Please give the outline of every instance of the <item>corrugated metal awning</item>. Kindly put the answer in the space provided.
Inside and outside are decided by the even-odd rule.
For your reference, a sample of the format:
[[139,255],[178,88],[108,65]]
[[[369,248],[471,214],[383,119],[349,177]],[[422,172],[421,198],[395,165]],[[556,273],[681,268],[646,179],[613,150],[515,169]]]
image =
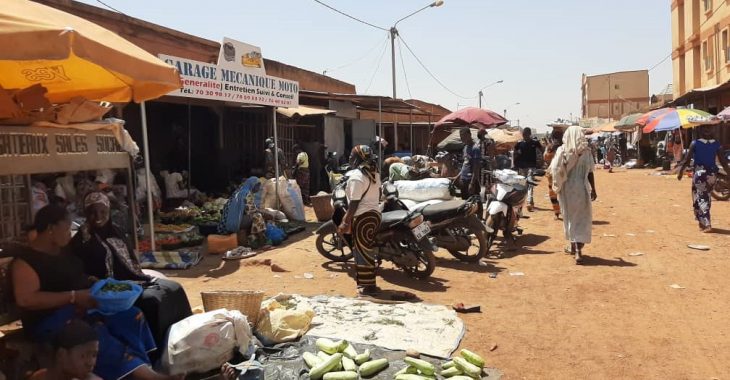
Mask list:
[[303,106],[288,108],[277,108],[277,113],[290,118],[295,117],[311,116],[316,115],[320,115],[335,114],[337,111],[327,109],[311,107]]

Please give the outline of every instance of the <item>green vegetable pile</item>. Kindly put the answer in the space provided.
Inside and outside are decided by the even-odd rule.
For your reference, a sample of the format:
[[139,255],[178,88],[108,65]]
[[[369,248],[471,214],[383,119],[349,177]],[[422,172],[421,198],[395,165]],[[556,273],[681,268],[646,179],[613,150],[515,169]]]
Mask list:
[[130,284],[121,282],[113,283],[115,282],[107,282],[101,289],[102,292],[121,292],[130,291],[132,290],[132,286]]

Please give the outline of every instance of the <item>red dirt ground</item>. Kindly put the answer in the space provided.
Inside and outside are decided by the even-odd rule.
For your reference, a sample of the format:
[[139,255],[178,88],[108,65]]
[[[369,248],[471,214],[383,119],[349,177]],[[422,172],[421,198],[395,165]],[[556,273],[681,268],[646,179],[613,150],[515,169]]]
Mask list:
[[[379,282],[382,287],[412,291],[426,302],[447,305],[457,302],[482,305],[482,313],[462,315],[468,329],[462,345],[482,354],[490,366],[500,368],[508,379],[724,379],[730,377],[730,300],[728,296],[730,255],[730,202],[713,203],[713,223],[718,231],[713,234],[699,234],[691,209],[690,180],[685,179],[679,184],[674,176],[657,176],[655,171],[635,170],[612,173],[597,172],[598,201],[594,204],[593,243],[586,247],[586,266],[575,266],[571,257],[562,252],[564,245],[562,222],[554,221],[544,183],[535,190],[538,210],[522,223],[526,234],[519,240],[525,247],[482,266],[461,264],[445,252],[439,252],[438,267],[429,282],[408,279],[398,271],[386,268],[380,272]],[[294,236],[287,246],[260,255],[255,259],[270,259],[290,272],[273,274],[267,265],[246,265],[246,261],[222,263],[218,257],[210,256],[194,269],[169,274],[184,284],[194,306],[201,304],[199,292],[206,290],[261,289],[271,296],[280,293],[355,295],[354,282],[338,265],[325,264],[325,259],[316,253],[313,236],[308,232]],[[712,250],[705,252],[688,249],[690,243],[709,245]],[[306,271],[314,274],[313,281],[301,277]],[[525,276],[511,276],[509,272],[524,272]],[[685,289],[672,289],[671,284],[678,284]],[[499,273],[494,279],[488,277],[489,272]],[[643,256],[628,256],[633,252],[642,252]]]

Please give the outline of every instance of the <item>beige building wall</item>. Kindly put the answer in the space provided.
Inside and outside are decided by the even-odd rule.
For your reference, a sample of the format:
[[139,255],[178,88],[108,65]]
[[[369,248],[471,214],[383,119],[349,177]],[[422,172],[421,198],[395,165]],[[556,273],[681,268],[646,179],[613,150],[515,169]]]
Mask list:
[[618,120],[624,115],[637,112],[650,104],[649,87],[649,76],[647,70],[638,70],[589,76],[583,75],[582,88],[582,118],[601,118]]
[[709,87],[724,83],[730,79],[730,3],[726,0],[671,0],[673,81],[675,99],[689,91],[695,89]]

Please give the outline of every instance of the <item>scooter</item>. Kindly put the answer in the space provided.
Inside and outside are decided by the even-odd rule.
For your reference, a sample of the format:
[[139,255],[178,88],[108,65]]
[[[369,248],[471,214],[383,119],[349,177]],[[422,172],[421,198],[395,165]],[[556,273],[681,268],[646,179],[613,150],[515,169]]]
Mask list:
[[[389,261],[408,274],[418,279],[426,279],[432,274],[436,266],[434,252],[436,248],[433,242],[429,237],[431,231],[421,212],[415,211],[396,210],[382,213],[380,226],[374,236],[375,242],[374,246],[377,265],[381,265],[383,261]],[[347,177],[345,176],[335,188],[332,195],[334,211],[332,219],[319,227],[315,233],[317,235],[316,246],[319,253],[323,256],[335,262],[346,262],[354,258],[351,248],[352,242],[350,236],[342,236],[337,229],[345,215],[348,204],[345,191]]]
[[[487,230],[485,226],[479,219],[477,212],[480,200],[480,196],[475,196],[467,200],[451,200],[433,204],[416,205],[411,211],[421,212],[430,227],[431,234],[437,246],[445,249],[456,258],[465,262],[477,262],[486,255],[488,250],[487,243]],[[385,182],[382,187],[382,192],[385,199],[382,211],[409,210],[406,204],[398,198],[398,190],[392,182]]]
[[493,245],[499,231],[501,231],[506,240],[516,241],[515,233],[522,235],[523,231],[518,225],[522,209],[527,198],[528,190],[528,186],[537,186],[538,184],[531,179],[517,174],[517,172],[510,170],[497,170],[490,173],[495,183],[486,195],[487,211],[487,227],[493,231],[487,235],[487,249],[490,250]]

